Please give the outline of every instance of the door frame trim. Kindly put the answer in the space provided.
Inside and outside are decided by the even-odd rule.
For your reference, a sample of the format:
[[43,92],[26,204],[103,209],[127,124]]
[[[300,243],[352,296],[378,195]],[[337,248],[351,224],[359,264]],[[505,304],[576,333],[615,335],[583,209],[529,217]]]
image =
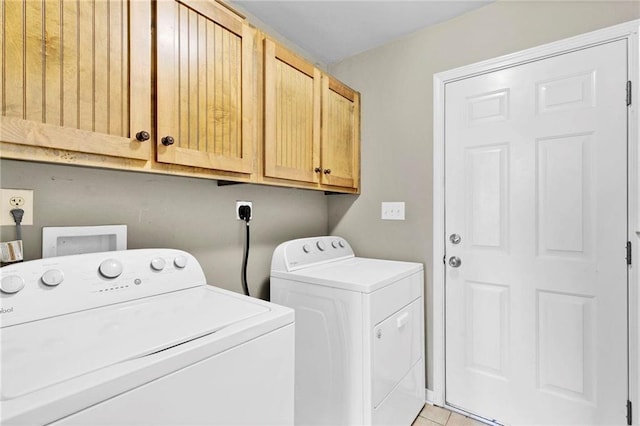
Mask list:
[[[463,79],[535,61],[616,40],[624,39],[628,40],[628,73],[632,86],[632,105],[627,109],[628,120],[628,238],[635,246],[628,282],[628,313],[629,399],[635,403],[636,411],[640,409],[640,290],[640,274],[638,270],[640,262],[640,174],[637,169],[640,164],[640,118],[638,112],[640,101],[640,45],[639,41],[640,19],[628,22],[492,59],[435,74],[433,78],[434,101],[433,184],[433,296],[431,307],[433,314],[433,357],[434,373],[432,395],[434,404],[456,410],[445,403],[445,263],[445,196],[444,173],[445,169],[444,154],[445,140],[444,129],[445,85]],[[640,425],[637,412],[633,417],[633,425]],[[621,247],[621,256],[625,255],[625,247]]]

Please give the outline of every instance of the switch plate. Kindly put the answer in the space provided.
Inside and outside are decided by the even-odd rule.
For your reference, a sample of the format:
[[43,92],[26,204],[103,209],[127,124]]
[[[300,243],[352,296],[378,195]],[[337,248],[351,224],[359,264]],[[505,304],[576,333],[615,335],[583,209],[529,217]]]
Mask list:
[[0,189],[0,226],[15,226],[15,222],[10,212],[12,209],[19,208],[24,209],[24,216],[21,225],[33,225],[33,190],[17,189]]
[[381,220],[405,220],[405,202],[381,202]]

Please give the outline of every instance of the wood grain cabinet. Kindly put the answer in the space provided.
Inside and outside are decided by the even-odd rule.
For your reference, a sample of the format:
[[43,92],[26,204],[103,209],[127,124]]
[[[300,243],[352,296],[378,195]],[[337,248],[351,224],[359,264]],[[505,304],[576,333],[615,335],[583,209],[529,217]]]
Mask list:
[[359,94],[327,75],[320,72],[316,67],[269,39],[264,39],[264,174],[265,178],[285,179],[291,181],[315,184],[316,189],[338,190],[347,189],[351,192],[359,190]]
[[322,184],[327,185],[359,189],[360,165],[360,102],[359,93],[351,89],[335,79],[327,75],[323,75],[322,90]]
[[130,159],[146,160],[150,158],[151,109],[150,105],[151,41],[150,2],[128,0],[90,1],[45,0],[37,1],[3,0],[0,10],[1,34],[0,65],[4,75],[0,80],[1,105],[0,124],[0,137],[3,157],[20,158],[21,152],[30,147],[56,149]]
[[[359,114],[359,94],[270,40],[258,42],[258,33],[244,18],[218,0],[0,0],[0,157],[92,166],[353,193],[360,191]],[[260,62],[264,51],[264,68]]]
[[253,60],[255,32],[243,19],[232,13],[223,6],[213,1],[169,0],[157,0],[157,32],[157,92],[156,103],[158,136],[157,141],[157,158],[159,162],[250,174],[253,170],[254,123],[253,118],[254,105],[257,101],[253,96],[254,75]]

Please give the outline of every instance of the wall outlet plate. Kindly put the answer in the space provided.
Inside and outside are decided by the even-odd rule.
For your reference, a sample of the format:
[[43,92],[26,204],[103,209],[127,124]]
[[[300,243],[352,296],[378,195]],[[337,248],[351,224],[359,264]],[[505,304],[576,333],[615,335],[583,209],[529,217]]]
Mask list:
[[10,212],[12,209],[19,208],[24,209],[24,215],[21,225],[33,225],[33,190],[19,189],[0,189],[0,226],[15,226],[15,222]]
[[237,220],[241,220],[239,214],[239,209],[241,206],[248,205],[251,209],[250,218],[248,219],[252,220],[253,218],[253,209],[252,202],[250,201],[236,201],[236,216]]
[[405,202],[381,202],[381,220],[405,220]]

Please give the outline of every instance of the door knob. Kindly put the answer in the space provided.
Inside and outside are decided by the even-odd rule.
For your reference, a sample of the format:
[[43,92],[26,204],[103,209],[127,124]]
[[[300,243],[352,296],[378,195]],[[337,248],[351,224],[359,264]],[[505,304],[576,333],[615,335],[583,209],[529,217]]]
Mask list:
[[450,256],[449,262],[448,262],[450,266],[454,268],[459,268],[457,267],[461,266],[461,260],[460,258],[456,256],[452,256],[451,258]]
[[452,233],[449,238],[451,243],[454,244],[458,244],[460,243],[462,239],[460,235],[455,233]]
[[169,146],[174,144],[174,138],[171,136],[166,136],[161,139],[162,144],[166,146]]
[[315,173],[321,173],[322,171],[323,170],[319,167],[316,167],[314,170]]

